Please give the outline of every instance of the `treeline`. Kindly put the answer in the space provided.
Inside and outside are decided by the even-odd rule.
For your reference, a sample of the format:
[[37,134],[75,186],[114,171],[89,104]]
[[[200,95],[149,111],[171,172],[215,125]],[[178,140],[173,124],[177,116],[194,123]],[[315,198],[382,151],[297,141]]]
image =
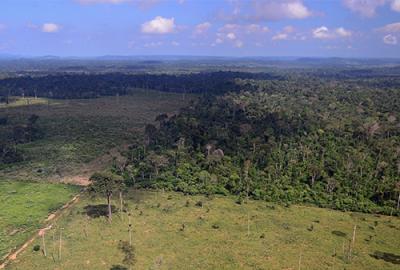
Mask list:
[[230,92],[220,96],[204,97],[174,116],[161,115],[157,118],[158,126],[148,125],[143,142],[134,144],[127,155],[129,162],[123,171],[128,182],[145,187],[162,188],[191,193],[216,193],[237,195],[240,201],[244,197],[289,203],[310,203],[337,209],[399,214],[400,182],[400,89],[358,88],[344,82],[331,83],[305,78],[298,81],[238,80],[242,92]]
[[33,96],[66,99],[79,98],[95,98],[100,96],[125,95],[135,88],[150,89],[168,92],[205,93],[219,94],[229,91],[234,91],[239,89],[235,81],[237,79],[281,79],[281,77],[264,73],[226,72],[195,73],[178,75],[158,74],[138,74],[132,75],[120,73],[99,74],[53,75],[38,77],[29,77],[31,76],[9,78],[0,80],[0,96],[4,96],[0,100],[5,100],[7,96]]

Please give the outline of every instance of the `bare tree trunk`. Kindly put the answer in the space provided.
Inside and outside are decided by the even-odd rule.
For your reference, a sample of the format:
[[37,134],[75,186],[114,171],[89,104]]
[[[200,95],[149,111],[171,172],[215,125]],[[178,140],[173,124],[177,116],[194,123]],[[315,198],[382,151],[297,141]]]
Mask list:
[[249,237],[250,233],[250,218],[249,213],[248,211],[247,218],[247,237]]
[[298,264],[298,270],[301,270],[302,256],[302,252],[300,251],[299,259]]
[[120,212],[121,218],[123,221],[123,202],[122,191],[119,191],[120,205]]
[[400,206],[400,191],[399,194],[397,202],[397,210],[399,210]]
[[128,214],[128,220],[129,218],[128,222],[129,226],[128,224],[129,228],[128,229],[129,231],[129,242],[131,246],[132,244],[132,230],[131,217],[131,213]]
[[357,225],[354,225],[353,231],[352,242],[352,246],[354,246],[355,242],[356,235],[356,231]]
[[59,260],[61,260],[62,248],[62,230],[60,227],[60,231],[59,244],[59,255],[58,253],[59,257]]
[[43,230],[42,239],[43,253],[46,258],[47,256],[47,254],[45,242],[45,233]]
[[111,224],[112,218],[112,214],[111,203],[110,198],[111,200],[111,195],[107,195],[108,211],[108,219]]

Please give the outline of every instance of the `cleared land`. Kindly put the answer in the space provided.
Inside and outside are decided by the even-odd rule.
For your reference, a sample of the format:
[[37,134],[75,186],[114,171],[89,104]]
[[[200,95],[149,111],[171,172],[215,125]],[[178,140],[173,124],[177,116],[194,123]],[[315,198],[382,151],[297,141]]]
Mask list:
[[[34,142],[16,145],[24,155],[25,161],[12,164],[0,164],[0,259],[12,249],[20,245],[30,237],[40,226],[49,213],[57,209],[77,193],[80,188],[66,185],[53,185],[48,182],[58,183],[63,182],[78,184],[85,184],[90,174],[105,167],[109,166],[113,158],[120,156],[119,151],[123,150],[125,145],[140,137],[146,124],[153,122],[155,117],[161,113],[174,113],[191,99],[188,95],[184,101],[181,95],[147,91],[135,90],[131,95],[126,96],[79,100],[58,100],[36,99],[14,99],[14,102],[0,107],[0,116],[8,116],[10,123],[23,123],[30,115],[35,114],[39,116],[38,124],[45,137]],[[8,125],[0,126],[0,132],[7,132]],[[41,184],[29,183],[25,181],[41,182]]]
[[43,225],[43,221],[47,217],[49,213],[53,212],[62,206],[66,202],[72,198],[80,189],[80,187],[69,185],[56,184],[0,181],[0,259],[9,252],[28,238],[38,229]]
[[[238,205],[233,197],[221,197],[207,198],[203,196],[185,196],[179,193],[132,192],[126,195],[126,208],[132,213],[133,233],[133,241],[136,251],[137,262],[133,269],[372,269],[398,269],[400,257],[400,220],[396,217],[382,216],[345,212],[302,206],[294,206],[286,207],[260,201],[251,201],[246,204]],[[111,269],[122,264],[123,255],[117,248],[120,240],[128,240],[128,214],[124,212],[122,217],[115,213],[112,225],[108,223],[105,217],[94,217],[96,211],[88,211],[87,205],[105,204],[105,199],[83,198],[74,208],[70,210],[46,236],[47,257],[31,248],[24,252],[8,269]],[[347,259],[349,241],[353,238],[353,225],[357,225],[355,240],[351,260]],[[62,257],[58,259],[60,227],[62,229]],[[35,244],[42,245],[39,238]]]
[[[74,178],[85,177],[109,164],[112,159],[125,144],[131,143],[142,134],[145,124],[153,122],[156,116],[162,113],[175,113],[181,107],[188,103],[191,97],[187,95],[183,101],[181,94],[136,90],[129,96],[105,97],[95,99],[73,100],[38,100],[36,105],[32,105],[35,99],[29,102],[18,100],[7,107],[0,107],[0,115],[7,115],[12,123],[21,123],[34,113],[39,116],[38,125],[44,134],[44,138],[30,143],[17,145],[19,149],[24,153],[25,161],[15,164],[0,165],[0,178],[7,179],[61,182],[71,182]],[[0,132],[7,128],[7,126],[0,126]]]

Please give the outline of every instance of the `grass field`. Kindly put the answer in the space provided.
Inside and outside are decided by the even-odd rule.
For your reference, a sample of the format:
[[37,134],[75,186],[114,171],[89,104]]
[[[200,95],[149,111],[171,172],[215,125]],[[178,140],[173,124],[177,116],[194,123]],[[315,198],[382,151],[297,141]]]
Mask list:
[[[156,116],[161,113],[175,113],[191,99],[189,95],[184,101],[180,94],[136,90],[130,96],[110,97],[104,97],[95,99],[73,100],[35,100],[40,104],[29,105],[25,102],[18,100],[7,107],[0,107],[0,115],[8,115],[12,123],[20,123],[26,120],[31,114],[39,115],[38,126],[44,133],[44,138],[30,143],[18,145],[19,149],[24,153],[25,161],[16,164],[0,166],[0,177],[8,179],[20,179],[40,181],[58,181],[71,175],[89,174],[93,171],[107,165],[107,161],[104,159],[97,163],[95,159],[100,157],[116,147],[131,143],[135,139],[141,136],[145,124],[153,122]],[[6,132],[7,126],[0,126],[0,132]]]
[[12,249],[19,245],[32,235],[43,223],[48,214],[58,209],[78,192],[80,188],[76,186],[57,184],[0,181],[0,259]]
[[[133,243],[135,247],[137,261],[133,269],[352,269],[356,270],[363,269],[399,269],[400,257],[400,219],[396,217],[382,216],[345,212],[302,206],[285,207],[260,201],[251,201],[247,204],[237,205],[234,197],[220,197],[208,198],[201,196],[187,196],[177,193],[135,192],[127,196],[127,207],[132,214],[133,231]],[[120,240],[128,240],[128,217],[125,212],[122,217],[116,213],[110,226],[105,217],[87,218],[85,206],[104,203],[104,199],[83,198],[74,208],[70,210],[46,236],[47,258],[39,251],[33,251],[31,246],[7,269],[110,269],[118,265],[122,266],[122,254],[117,247]],[[349,241],[352,239],[354,224],[357,226],[351,262],[346,259]],[[60,228],[62,228],[62,258],[58,258]],[[382,256],[389,260],[375,259],[375,255]],[[41,245],[40,238],[35,244]],[[197,203],[202,201],[202,207]]]

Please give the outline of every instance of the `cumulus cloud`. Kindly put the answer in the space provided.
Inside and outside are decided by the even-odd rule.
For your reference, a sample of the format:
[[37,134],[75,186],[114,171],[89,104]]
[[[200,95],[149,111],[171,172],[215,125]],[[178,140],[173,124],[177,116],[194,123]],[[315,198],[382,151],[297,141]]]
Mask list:
[[258,24],[243,24],[245,25],[237,24],[225,24],[225,25],[220,28],[219,28],[218,32],[233,32],[239,35],[248,34],[260,34],[265,33],[269,31],[269,29],[267,26],[263,26]]
[[180,46],[180,43],[176,41],[172,41],[171,44],[171,45],[177,47],[175,46]]
[[376,15],[376,9],[381,6],[385,4],[386,0],[343,0],[344,5],[352,11],[358,13],[363,16],[366,17],[372,17]]
[[237,48],[240,48],[244,46],[243,40],[249,41],[247,43],[256,41],[258,39],[265,39],[265,33],[269,32],[269,28],[266,26],[258,24],[232,24],[228,23],[219,28],[216,34],[216,38],[214,43],[212,44],[213,46],[224,43],[228,43]]
[[133,0],[75,0],[81,4],[97,4],[101,3],[112,4],[118,4],[126,2],[130,2]]
[[338,36],[343,37],[350,37],[352,36],[352,32],[342,27],[340,27],[335,30],[335,31]]
[[257,33],[268,32],[269,30],[270,29],[266,26],[262,26],[258,24],[251,24],[244,26],[245,31],[250,34],[253,33]]
[[375,16],[378,8],[383,6],[387,4],[390,4],[390,6],[393,11],[400,12],[400,0],[342,0],[344,5],[352,11],[358,13],[363,16],[366,17],[371,17]]
[[272,38],[273,41],[286,40],[288,40],[291,36],[289,35],[295,32],[295,28],[294,27],[289,25],[290,26],[285,26],[282,31],[279,32],[275,35]]
[[207,32],[212,25],[212,24],[208,22],[203,22],[205,23],[201,23],[197,25],[196,26],[194,32],[195,35],[201,35]]
[[234,44],[234,46],[238,48],[242,48],[244,44],[241,40],[236,40]]
[[383,37],[383,42],[388,45],[396,45],[398,42],[396,37],[390,34],[387,35]]
[[49,33],[55,33],[59,31],[60,30],[60,26],[58,24],[52,23],[44,23],[41,28],[42,32]]
[[400,0],[393,0],[391,4],[391,9],[397,12],[400,12]]
[[288,34],[284,33],[279,33],[275,35],[272,37],[272,40],[276,41],[277,40],[287,40],[288,38]]
[[314,38],[319,39],[326,39],[343,38],[347,38],[352,36],[352,32],[342,27],[336,28],[335,30],[331,30],[327,27],[326,26],[322,26],[312,30],[312,34]]
[[259,20],[269,20],[292,19],[304,19],[309,17],[313,14],[308,7],[304,4],[302,0],[253,0],[253,4],[254,12],[253,18]]
[[142,9],[147,9],[152,7],[160,3],[162,1],[160,0],[74,0],[77,2],[83,5],[87,5],[104,4],[110,4],[114,5],[126,3],[131,3],[136,6]]
[[146,48],[150,48],[159,47],[163,45],[164,43],[160,41],[155,42],[154,40],[153,42],[145,43],[143,46]]
[[322,26],[317,28],[312,31],[313,37],[319,39],[327,39],[332,38],[332,36],[329,30],[326,26]]
[[149,34],[166,34],[174,32],[176,28],[175,22],[174,18],[165,18],[160,16],[156,16],[153,20],[143,23],[141,27],[141,31],[144,33]]
[[388,24],[383,27],[377,29],[378,31],[388,33],[393,33],[400,32],[400,22],[396,23]]
[[247,21],[251,22],[270,21],[289,19],[304,19],[314,15],[307,5],[305,5],[303,0],[248,0],[244,1],[234,0],[228,0],[233,6],[230,7],[232,8],[228,13],[226,10],[219,13],[219,17],[224,20],[232,22]]
[[236,38],[236,37],[235,33],[229,32],[231,33],[226,34],[226,38],[230,40],[235,40]]

